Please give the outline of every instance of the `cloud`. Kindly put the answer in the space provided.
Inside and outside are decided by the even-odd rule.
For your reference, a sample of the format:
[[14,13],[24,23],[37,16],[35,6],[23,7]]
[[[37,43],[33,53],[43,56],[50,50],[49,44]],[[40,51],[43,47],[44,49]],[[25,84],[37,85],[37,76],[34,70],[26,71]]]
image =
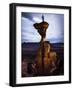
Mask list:
[[21,22],[22,23],[21,26],[21,36],[22,42],[40,42],[41,38],[37,31],[33,26],[33,22],[30,20],[26,18],[22,17]]

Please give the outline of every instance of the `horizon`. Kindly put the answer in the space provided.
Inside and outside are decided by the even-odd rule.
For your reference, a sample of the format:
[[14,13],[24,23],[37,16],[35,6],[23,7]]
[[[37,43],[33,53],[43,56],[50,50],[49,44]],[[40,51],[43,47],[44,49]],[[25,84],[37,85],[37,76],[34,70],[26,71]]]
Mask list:
[[[24,42],[21,44],[25,44],[23,43],[28,44],[36,44],[34,43],[40,44],[40,42]],[[52,43],[51,44],[63,43],[64,45],[64,42],[54,42]]]

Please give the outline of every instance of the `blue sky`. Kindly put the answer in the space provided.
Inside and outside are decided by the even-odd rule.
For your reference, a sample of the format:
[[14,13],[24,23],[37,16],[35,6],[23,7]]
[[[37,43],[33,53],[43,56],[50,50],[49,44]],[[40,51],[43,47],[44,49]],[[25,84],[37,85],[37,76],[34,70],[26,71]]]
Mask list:
[[44,20],[49,23],[49,26],[46,33],[46,38],[45,39],[46,41],[50,41],[51,43],[55,43],[64,42],[64,15],[62,14],[55,14],[47,13],[49,14],[45,13],[41,14],[43,13],[26,13],[22,12],[21,21],[21,38],[22,44],[24,42],[28,43],[29,42],[34,42],[32,43],[36,42],[40,42],[41,38],[41,37],[37,31],[33,26],[34,23],[40,23],[42,20],[42,15],[44,15]]

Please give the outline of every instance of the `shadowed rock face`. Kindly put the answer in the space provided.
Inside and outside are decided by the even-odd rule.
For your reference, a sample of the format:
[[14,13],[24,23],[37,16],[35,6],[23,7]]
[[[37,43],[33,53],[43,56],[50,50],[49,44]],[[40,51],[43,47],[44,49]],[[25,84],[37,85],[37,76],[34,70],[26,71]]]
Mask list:
[[41,35],[44,39],[46,35],[46,31],[49,25],[47,22],[42,22],[40,23],[35,23],[34,26],[37,30],[40,35]]
[[48,75],[52,73],[53,73],[53,72],[56,68],[57,56],[56,52],[52,50],[51,52],[51,48],[52,48],[50,44],[51,43],[49,43],[45,41],[45,43],[44,41],[42,45],[44,45],[43,50],[42,52],[42,46],[40,46],[39,50],[38,48],[37,58],[36,56],[36,61],[37,73],[40,75],[44,73],[44,75]]

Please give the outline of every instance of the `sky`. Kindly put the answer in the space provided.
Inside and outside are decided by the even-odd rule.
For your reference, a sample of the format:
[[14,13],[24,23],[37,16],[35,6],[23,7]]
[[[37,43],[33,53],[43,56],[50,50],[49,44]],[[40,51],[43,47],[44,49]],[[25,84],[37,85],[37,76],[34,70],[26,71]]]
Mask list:
[[26,42],[27,44],[28,42],[31,43],[29,42],[35,43],[36,42],[40,42],[41,38],[41,37],[37,31],[34,27],[33,25],[34,23],[38,23],[42,22],[42,14],[44,17],[44,22],[45,20],[48,24],[49,22],[49,27],[48,27],[46,32],[46,36],[45,40],[48,41],[50,41],[50,43],[63,43],[64,41],[64,15],[63,14],[59,14],[47,13],[30,13],[22,12],[21,19],[21,41],[22,43]]

